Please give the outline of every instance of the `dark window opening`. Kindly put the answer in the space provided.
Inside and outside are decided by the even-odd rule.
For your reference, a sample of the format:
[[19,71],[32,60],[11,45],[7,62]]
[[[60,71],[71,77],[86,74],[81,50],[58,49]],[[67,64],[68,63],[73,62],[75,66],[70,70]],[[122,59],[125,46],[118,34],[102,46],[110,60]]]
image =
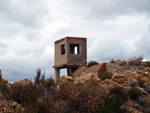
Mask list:
[[61,55],[65,54],[65,44],[64,44],[62,45],[61,46]]
[[79,49],[79,44],[70,44],[70,54],[80,54]]

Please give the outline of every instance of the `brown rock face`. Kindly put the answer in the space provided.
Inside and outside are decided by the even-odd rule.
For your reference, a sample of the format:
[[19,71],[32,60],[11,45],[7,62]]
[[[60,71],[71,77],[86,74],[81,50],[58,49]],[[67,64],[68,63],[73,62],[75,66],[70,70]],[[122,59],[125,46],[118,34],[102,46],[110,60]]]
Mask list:
[[12,100],[7,100],[1,93],[0,95],[0,113],[23,113],[23,109],[21,105]]

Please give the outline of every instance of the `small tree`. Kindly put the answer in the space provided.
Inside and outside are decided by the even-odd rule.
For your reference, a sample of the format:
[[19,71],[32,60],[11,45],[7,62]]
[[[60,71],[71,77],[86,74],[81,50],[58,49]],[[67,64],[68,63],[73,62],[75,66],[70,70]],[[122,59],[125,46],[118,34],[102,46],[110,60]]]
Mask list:
[[37,74],[35,78],[35,80],[34,84],[38,84],[41,80],[42,82],[43,83],[44,83],[45,77],[45,69],[43,75],[41,75],[41,69],[39,67],[36,72]]
[[116,63],[116,62],[113,58],[112,60],[111,58],[110,63]]

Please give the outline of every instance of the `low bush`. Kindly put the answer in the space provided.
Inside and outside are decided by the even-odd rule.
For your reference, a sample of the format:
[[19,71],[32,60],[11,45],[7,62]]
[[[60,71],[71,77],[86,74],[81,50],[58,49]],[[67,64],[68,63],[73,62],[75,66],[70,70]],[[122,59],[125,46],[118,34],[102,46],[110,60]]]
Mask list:
[[150,101],[146,101],[144,105],[145,108],[150,108]]
[[130,84],[131,87],[135,87],[138,86],[138,83],[134,81],[131,81]]
[[141,93],[140,89],[136,88],[137,87],[134,87],[130,88],[129,92],[128,90],[129,97],[133,100],[138,100],[141,95]]
[[40,95],[42,95],[44,90],[41,88],[36,87],[36,86],[31,83],[29,85],[21,86],[14,87],[12,93],[11,97],[20,104],[23,104],[21,105],[25,106],[29,104],[32,104],[36,103],[37,100]]
[[141,79],[138,79],[138,82],[140,87],[144,87],[144,85],[145,81]]
[[104,72],[100,78],[101,80],[110,79],[112,78],[113,74],[112,72],[107,71],[105,72]]
[[150,94],[150,86],[147,86],[143,89],[146,89],[144,90]]
[[55,98],[54,97],[50,95],[45,95],[47,96],[43,96],[43,97],[39,99],[38,103],[39,109],[38,108],[38,113],[64,113],[64,109],[61,108],[64,108],[65,104],[65,102],[60,100],[59,102],[59,100],[55,100]]
[[98,83],[99,82],[92,80],[88,80],[90,81],[86,81],[86,83],[80,83],[76,84],[68,83],[61,83],[60,85],[60,89],[58,93],[57,92],[59,99],[60,99],[66,102],[65,111],[68,112],[71,110],[72,112],[70,113],[78,113],[76,112],[83,113],[94,113],[96,108],[98,107],[98,104],[103,103],[103,96],[105,96],[105,95],[101,87]]
[[123,103],[122,99],[121,101],[121,96],[118,96],[114,97],[107,97],[105,100],[105,107],[102,108],[100,112],[97,113],[125,113],[128,111],[126,109],[122,109],[121,106]]
[[89,61],[88,63],[88,67],[90,67],[94,65],[98,65],[99,63],[96,61]]
[[144,56],[141,56],[137,58],[135,56],[133,59],[129,59],[128,62],[129,65],[134,66],[138,66],[142,63],[143,57]]
[[124,89],[120,87],[116,87],[110,90],[110,95],[115,94],[118,96],[121,96],[124,102],[127,101],[128,97],[128,95],[126,91],[124,90],[122,90]]
[[109,95],[108,95],[106,99],[105,97],[105,102],[104,107],[101,108],[100,113],[125,113],[128,111],[126,109],[122,109],[121,106],[123,104],[127,101],[128,97],[127,92],[125,91],[120,87],[115,87],[115,88],[111,90]]

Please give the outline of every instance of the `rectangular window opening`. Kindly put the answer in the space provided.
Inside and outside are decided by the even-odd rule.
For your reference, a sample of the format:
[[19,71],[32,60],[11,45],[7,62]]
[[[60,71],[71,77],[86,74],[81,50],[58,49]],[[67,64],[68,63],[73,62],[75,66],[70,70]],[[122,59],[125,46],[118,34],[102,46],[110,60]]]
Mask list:
[[79,44],[70,44],[70,54],[80,54],[79,49]]
[[61,45],[61,55],[64,55],[65,53],[65,44]]

